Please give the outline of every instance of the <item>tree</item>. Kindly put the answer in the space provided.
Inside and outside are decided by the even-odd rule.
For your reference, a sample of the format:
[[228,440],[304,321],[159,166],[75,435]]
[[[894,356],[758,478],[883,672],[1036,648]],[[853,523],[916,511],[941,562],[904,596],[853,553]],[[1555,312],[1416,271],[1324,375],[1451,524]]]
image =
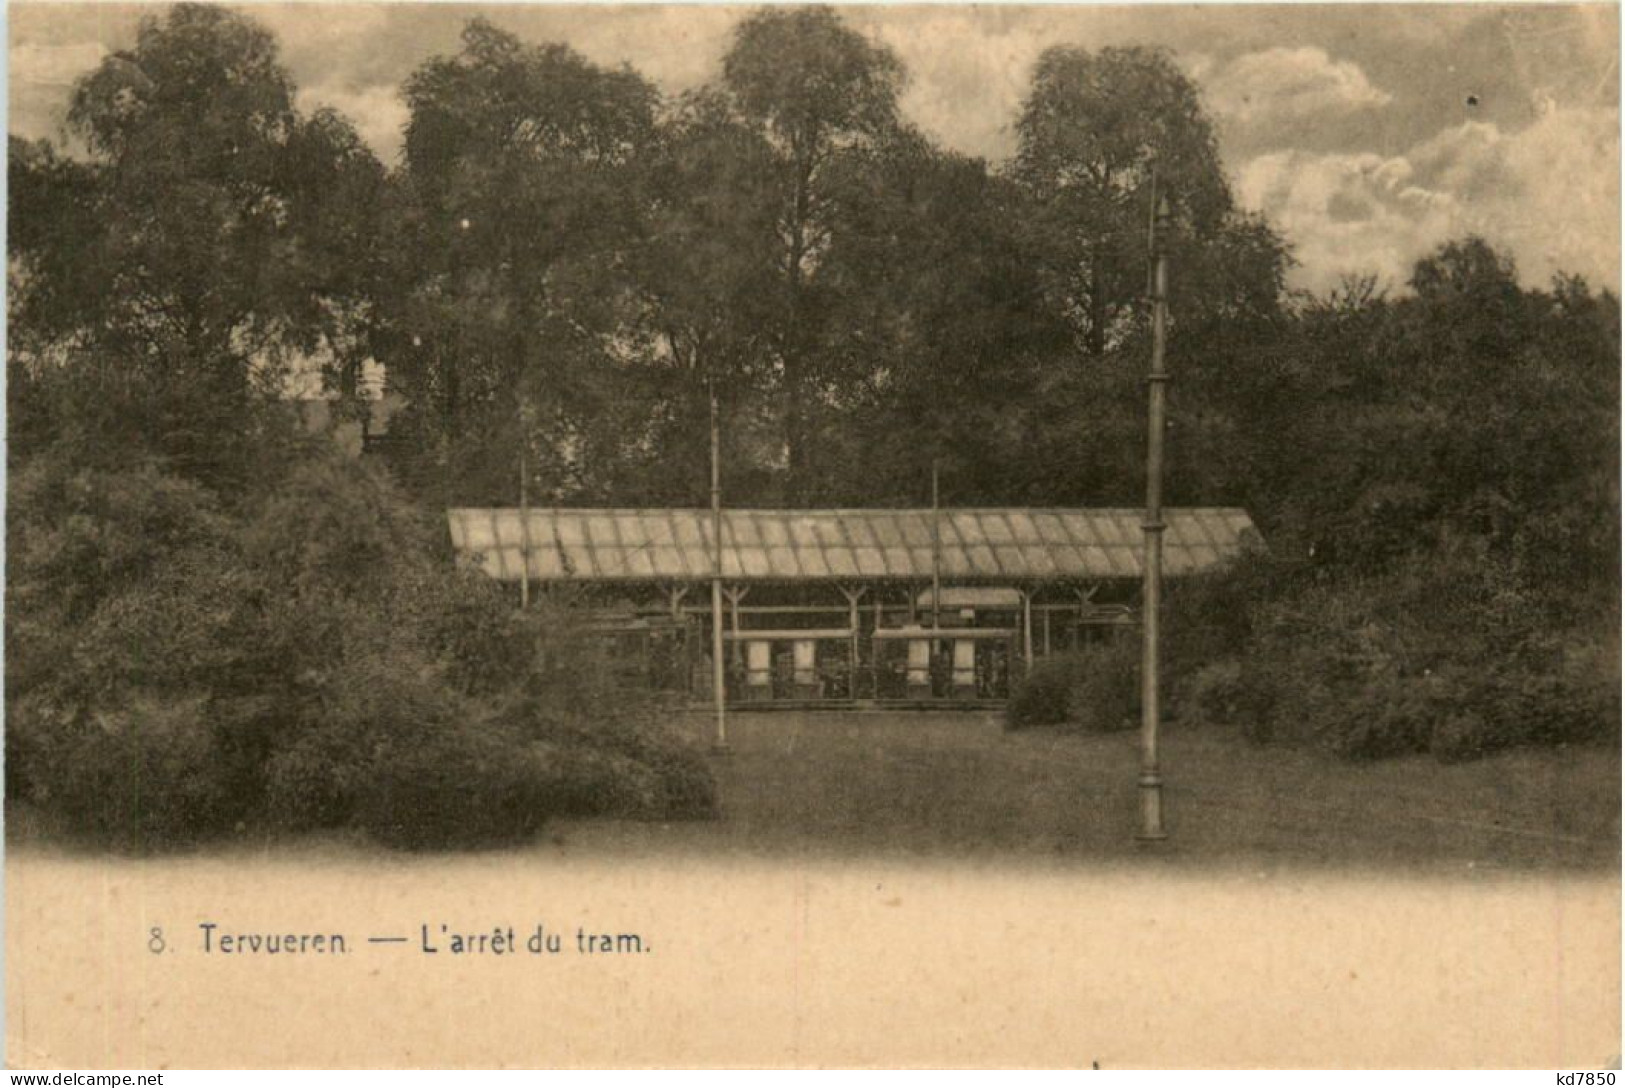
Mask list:
[[939,150],[916,133],[901,133],[865,160],[860,183],[842,189],[835,202],[837,229],[823,271],[830,288],[831,317],[826,342],[829,373],[842,375],[839,392],[832,396],[819,486],[834,502],[916,504],[925,500],[932,461],[940,463],[945,496],[959,503],[1003,503],[1035,498],[1054,485],[1053,474],[1023,463],[1031,447],[1032,410],[1047,366],[1070,345],[1070,329],[1047,304],[1030,240],[1019,222],[1020,196],[1011,182],[990,172],[984,161]]
[[883,144],[897,130],[897,97],[904,80],[903,66],[887,48],[871,43],[845,25],[831,8],[762,9],[739,23],[723,65],[722,87],[740,116],[761,134],[773,151],[777,167],[777,198],[774,350],[784,407],[784,445],[788,463],[787,492],[792,503],[805,499],[816,469],[809,412],[822,390],[820,342],[825,310],[821,269],[833,242],[833,189],[847,183],[863,154]]
[[22,327],[25,353],[13,355],[12,368],[62,366],[68,348],[75,363],[100,368],[107,386],[134,385],[140,394],[126,407],[147,412],[140,427],[183,471],[211,476],[232,473],[236,444],[260,395],[279,392],[279,380],[292,357],[327,354],[336,372],[352,370],[366,353],[368,260],[376,236],[365,211],[376,205],[383,170],[346,122],[327,110],[307,118],[292,106],[294,89],[268,31],[243,15],[212,5],[183,4],[142,20],[134,48],[110,55],[75,85],[68,122],[90,150],[87,163],[68,163],[40,147],[12,142],[9,169],[24,201],[13,208],[13,286],[21,289],[11,314]]
[[581,489],[591,468],[586,445],[602,433],[586,425],[603,398],[605,376],[629,349],[622,336],[633,306],[628,269],[640,229],[637,186],[628,183],[654,138],[656,94],[650,84],[628,69],[607,72],[561,44],[530,47],[479,18],[465,27],[460,54],[428,60],[407,80],[404,92],[410,111],[400,189],[399,282],[391,307],[391,377],[414,402],[420,427],[447,444],[459,501],[512,501],[515,464],[522,449],[533,463],[543,491],[557,496]]
[[1280,290],[1286,252],[1278,239],[1258,220],[1237,219],[1221,167],[1212,126],[1201,105],[1197,88],[1165,52],[1141,47],[1108,47],[1094,53],[1078,47],[1053,47],[1041,55],[1017,124],[1019,147],[1010,171],[1032,197],[1034,236],[1047,241],[1046,262],[1056,302],[1074,320],[1088,354],[1100,357],[1144,309],[1152,185],[1171,201],[1180,278],[1176,279],[1176,312],[1182,315],[1246,303],[1273,308]]
[[773,281],[776,270],[776,162],[771,148],[756,129],[741,122],[724,97],[708,88],[680,98],[663,122],[658,150],[643,175],[647,233],[638,255],[638,281],[646,299],[643,325],[650,342],[646,389],[652,422],[646,460],[636,467],[637,480],[625,480],[634,492],[668,503],[701,503],[708,474],[709,400],[714,393],[724,415],[723,444],[735,448],[724,458],[725,492],[737,498],[764,459],[750,444],[770,383],[771,334],[777,307],[762,285]]

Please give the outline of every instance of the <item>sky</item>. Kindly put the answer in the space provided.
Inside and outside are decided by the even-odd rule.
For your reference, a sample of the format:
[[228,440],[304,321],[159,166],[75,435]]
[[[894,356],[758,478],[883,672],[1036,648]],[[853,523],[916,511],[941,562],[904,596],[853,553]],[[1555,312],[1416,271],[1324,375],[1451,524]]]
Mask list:
[[[1415,261],[1449,239],[1476,232],[1513,258],[1526,285],[1545,286],[1557,271],[1582,274],[1595,285],[1620,288],[1619,6],[1478,4],[1282,5],[843,5],[842,16],[857,30],[894,50],[910,73],[902,103],[905,115],[947,147],[1000,162],[1015,149],[1014,123],[1038,56],[1049,46],[1151,45],[1166,48],[1200,86],[1237,202],[1266,215],[1294,248],[1293,286],[1324,293],[1348,275],[1372,273],[1401,290]],[[563,41],[600,65],[628,64],[672,94],[716,79],[732,28],[749,8],[716,6],[344,3],[238,4],[276,33],[303,107],[332,106],[348,116],[381,158],[395,160],[407,111],[396,93],[404,78],[428,57],[457,51],[460,26],[476,13],[532,42]],[[132,45],[138,19],[157,7],[103,3],[9,5],[9,132],[60,139],[71,84],[110,52]]]

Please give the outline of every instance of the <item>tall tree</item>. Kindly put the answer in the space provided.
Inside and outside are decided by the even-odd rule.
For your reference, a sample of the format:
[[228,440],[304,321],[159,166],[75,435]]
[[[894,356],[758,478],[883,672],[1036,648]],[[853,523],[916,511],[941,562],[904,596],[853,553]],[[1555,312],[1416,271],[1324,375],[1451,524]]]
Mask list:
[[832,309],[826,348],[831,372],[842,376],[818,479],[833,502],[917,504],[926,498],[932,460],[940,462],[945,495],[960,503],[1019,501],[1039,495],[1052,474],[1022,471],[1021,461],[1030,448],[1030,409],[1047,364],[1064,355],[1071,341],[1067,324],[1048,306],[1029,237],[1020,225],[1021,197],[1011,182],[991,172],[984,161],[943,151],[913,132],[867,157],[860,182],[838,194],[838,229],[826,262]]
[[702,502],[707,480],[709,399],[714,392],[723,412],[725,491],[733,499],[760,498],[764,472],[772,458],[759,441],[770,372],[776,302],[762,286],[774,281],[778,256],[776,162],[772,149],[755,128],[742,122],[721,94],[705,89],[682,96],[662,121],[660,146],[643,175],[647,217],[644,244],[639,250],[638,279],[646,298],[644,325],[650,344],[649,388],[652,430],[637,491],[667,502]]
[[641,227],[634,169],[654,140],[656,92],[631,70],[605,71],[562,44],[529,46],[480,18],[468,23],[458,55],[432,58],[409,77],[403,90],[410,110],[401,183],[400,292],[391,305],[391,366],[394,379],[416,403],[419,424],[448,444],[450,458],[466,462],[460,500],[513,500],[512,467],[523,448],[545,493],[560,495],[582,488],[593,431],[585,423],[605,399],[601,380],[627,347],[621,336],[631,303],[628,268]]
[[[106,369],[103,380],[139,389],[152,416],[139,423],[182,468],[208,473],[226,467],[221,442],[243,429],[257,392],[276,392],[283,368],[294,355],[328,355],[350,369],[366,351],[367,260],[375,236],[365,210],[376,205],[383,170],[344,120],[326,110],[308,118],[292,106],[294,86],[279,62],[273,36],[249,18],[213,5],[183,4],[142,20],[134,48],[110,55],[75,85],[68,122],[89,149],[89,161],[69,164],[41,148],[12,143],[10,171],[24,203],[13,206],[11,255],[20,294],[11,311],[31,346],[74,347],[76,363]],[[41,365],[46,356],[13,354],[12,365]]]
[[[1090,355],[1101,355],[1141,310],[1147,284],[1147,240],[1153,183],[1171,202],[1183,269],[1202,273],[1183,281],[1201,288],[1179,294],[1180,313],[1223,305],[1275,305],[1285,260],[1284,247],[1259,222],[1235,218],[1231,194],[1223,176],[1211,122],[1202,109],[1196,86],[1163,51],[1141,47],[1108,47],[1094,53],[1078,47],[1053,47],[1041,55],[1017,124],[1019,146],[1011,171],[1034,199],[1033,229],[1046,241],[1056,303],[1070,314]],[[1216,245],[1251,258],[1245,265],[1203,258]]]
[[780,375],[784,417],[784,446],[788,463],[787,496],[793,503],[806,499],[815,469],[810,412],[823,390],[819,339],[823,320],[820,272],[834,238],[834,189],[850,181],[856,161],[891,137],[897,129],[897,98],[904,80],[904,68],[892,52],[852,30],[828,7],[762,9],[739,23],[723,65],[722,85],[740,115],[763,135],[777,159],[778,188],[776,293],[779,310],[774,326],[774,356]]

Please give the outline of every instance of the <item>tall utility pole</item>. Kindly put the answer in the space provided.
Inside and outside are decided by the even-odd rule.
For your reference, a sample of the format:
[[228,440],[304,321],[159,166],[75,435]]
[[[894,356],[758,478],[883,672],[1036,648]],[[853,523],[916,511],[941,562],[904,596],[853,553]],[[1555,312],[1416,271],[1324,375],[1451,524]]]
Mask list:
[[708,383],[710,413],[711,511],[713,549],[712,608],[712,633],[713,685],[715,709],[715,730],[713,748],[718,752],[728,751],[726,730],[723,604],[722,515],[720,473],[720,431],[718,401],[713,378]]
[[1165,196],[1156,202],[1151,238],[1154,267],[1152,289],[1153,319],[1152,359],[1148,377],[1149,395],[1146,508],[1143,524],[1144,548],[1141,763],[1139,786],[1141,814],[1140,840],[1157,841],[1168,837],[1162,823],[1162,790],[1158,746],[1160,718],[1160,609],[1163,547],[1162,492],[1168,373],[1165,368],[1167,308],[1167,273],[1166,236],[1171,213]]
[[932,584],[931,607],[932,628],[934,632],[940,629],[941,553],[939,484],[938,458],[932,459]]
[[520,434],[519,477],[519,500],[521,527],[522,576],[520,597],[522,609],[528,609],[530,601],[531,555],[531,546],[529,512],[528,445],[529,434],[528,417],[522,397],[519,408]]

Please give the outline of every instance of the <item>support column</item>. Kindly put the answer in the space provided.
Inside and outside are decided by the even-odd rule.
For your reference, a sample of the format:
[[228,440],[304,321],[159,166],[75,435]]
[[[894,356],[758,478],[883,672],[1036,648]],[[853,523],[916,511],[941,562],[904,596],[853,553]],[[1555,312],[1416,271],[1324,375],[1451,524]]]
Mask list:
[[723,590],[724,596],[728,600],[730,609],[730,629],[736,637],[732,641],[732,657],[736,665],[740,663],[742,651],[741,643],[737,636],[742,629],[740,621],[740,604],[750,591],[748,586],[725,587]]
[[1033,668],[1032,593],[1031,589],[1021,589],[1022,604],[1024,672],[1030,674]]
[[722,603],[723,555],[723,528],[720,477],[720,433],[716,390],[713,382],[710,389],[711,495],[712,551],[713,560],[712,595],[712,643],[715,726],[713,749],[719,753],[728,751],[726,729],[725,688],[726,681],[723,657]]
[[686,585],[672,584],[667,587],[670,614],[673,619],[681,619],[682,600],[687,594],[690,588]]
[[[520,592],[521,610],[528,610],[530,603],[531,563],[531,544],[529,510],[528,461],[528,450],[522,445],[520,457],[519,489],[520,545],[522,560],[522,572]],[[521,420],[523,425],[524,417],[523,408],[521,408]],[[522,429],[522,442],[525,435]]]
[[849,606],[850,646],[849,674],[848,683],[848,697],[855,700],[857,696],[857,680],[859,665],[859,632],[860,620],[858,603],[865,591],[864,587],[849,588],[841,585],[840,590],[847,599]]
[[1075,588],[1075,594],[1078,600],[1078,625],[1076,631],[1076,641],[1075,650],[1082,648],[1083,627],[1093,599],[1098,592],[1100,587],[1098,582],[1085,588],[1081,587]]

